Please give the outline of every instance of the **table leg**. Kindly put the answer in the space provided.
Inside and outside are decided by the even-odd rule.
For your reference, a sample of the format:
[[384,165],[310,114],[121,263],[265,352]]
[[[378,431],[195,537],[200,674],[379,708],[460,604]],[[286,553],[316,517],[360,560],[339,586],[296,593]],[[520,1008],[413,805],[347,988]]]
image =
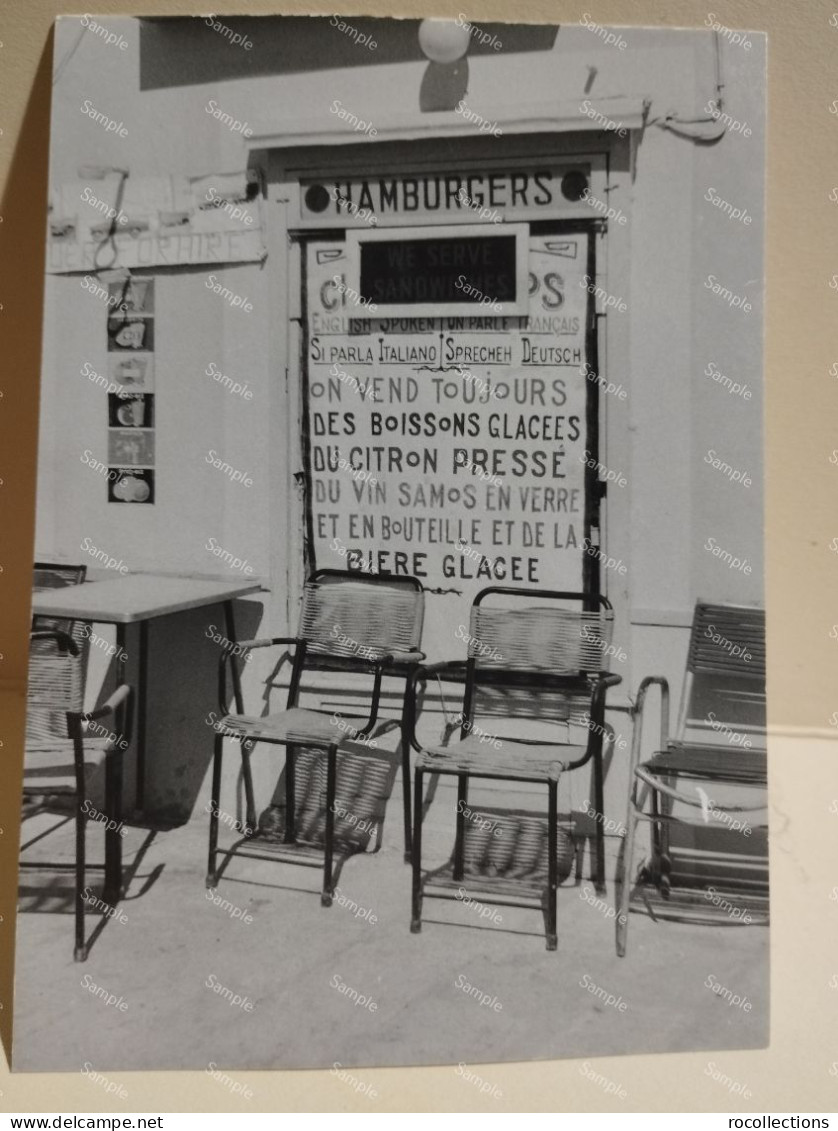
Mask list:
[[[230,664],[236,710],[239,715],[244,714],[244,708],[240,677],[240,673],[238,669],[234,658]],[[231,641],[236,641],[233,605],[232,601],[225,601],[223,604],[227,637]]]
[[[248,740],[241,740],[242,769],[245,791],[246,815],[248,827],[252,829],[256,829],[255,797],[250,762],[250,756],[251,746]],[[241,685],[240,673],[234,657],[230,664],[236,713],[240,715],[244,713],[243,695]],[[233,601],[225,601],[223,604],[227,637],[231,641],[236,641]]]

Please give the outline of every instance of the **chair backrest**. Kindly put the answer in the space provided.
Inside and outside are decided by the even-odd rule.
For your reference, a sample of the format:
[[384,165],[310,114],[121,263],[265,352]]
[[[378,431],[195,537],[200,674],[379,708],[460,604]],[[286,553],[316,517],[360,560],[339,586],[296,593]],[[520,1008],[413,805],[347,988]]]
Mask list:
[[596,609],[591,609],[591,598],[582,593],[491,586],[479,592],[472,605],[467,643],[468,656],[463,728],[474,723],[478,717],[534,718],[584,725],[591,702],[591,681],[609,668],[614,614],[606,597],[598,598]]
[[[87,565],[70,565],[35,562],[33,574],[33,591],[78,585],[85,582]],[[75,622],[69,619],[35,616],[32,623],[33,630],[49,628],[55,628],[76,639],[79,629],[74,628]]]
[[752,748],[764,748],[766,721],[766,671],[765,614],[763,609],[749,606],[721,605],[699,601],[695,608],[688,653],[680,713],[675,735],[675,741],[685,745],[730,747],[733,751],[746,745]]
[[[35,616],[32,622],[32,631],[57,630],[70,637],[78,647],[78,656],[62,651],[55,639],[34,639],[30,641],[29,669],[27,703],[27,741],[67,736],[66,712],[81,712],[83,708],[90,639],[85,627],[88,622],[62,618]],[[34,563],[33,589],[40,590],[82,584],[86,576],[86,565],[73,566],[60,564]]]
[[358,661],[374,660],[391,653],[416,659],[420,649],[424,614],[424,591],[420,581],[413,577],[389,577],[334,570],[319,570],[307,581],[304,588],[298,635],[306,644],[305,650],[297,650],[289,697],[292,703],[303,669],[337,671],[370,670]]

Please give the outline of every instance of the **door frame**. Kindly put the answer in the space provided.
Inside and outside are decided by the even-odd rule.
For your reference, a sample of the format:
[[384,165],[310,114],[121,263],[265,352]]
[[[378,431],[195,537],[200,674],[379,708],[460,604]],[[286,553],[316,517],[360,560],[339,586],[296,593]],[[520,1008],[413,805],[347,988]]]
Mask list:
[[[457,139],[453,157],[445,153],[452,140],[432,137],[418,141],[375,141],[347,146],[309,144],[295,149],[287,145],[255,155],[268,169],[267,262],[272,307],[277,313],[270,345],[273,370],[278,376],[276,401],[271,403],[273,448],[277,457],[273,470],[271,586],[285,598],[275,603],[275,631],[285,634],[295,632],[304,573],[302,512],[298,479],[304,467],[300,433],[302,340],[303,336],[301,301],[303,274],[300,235],[331,239],[343,228],[294,226],[298,214],[294,193],[301,177],[354,175],[380,168],[393,173],[428,172],[456,161],[457,169],[584,163],[591,166],[591,191],[621,210],[627,224],[607,224],[595,215],[591,244],[597,283],[628,296],[630,288],[631,183],[635,144],[631,130],[626,139],[594,132],[573,130],[566,133],[511,134],[508,139]],[[628,387],[629,338],[627,320],[610,317],[594,303],[587,349],[597,372]],[[597,452],[607,451],[615,466],[628,466],[630,408],[611,397],[597,397],[596,418],[588,432],[596,438]],[[599,500],[600,548],[628,561],[630,502],[627,491],[625,506],[610,509],[605,498]],[[603,569],[602,588],[611,596],[621,637],[628,640],[630,625],[630,596],[627,583]],[[580,204],[577,217],[551,216],[549,209],[531,224],[591,219],[590,207]],[[618,358],[619,368],[609,374],[609,357]],[[593,490],[586,490],[586,500],[593,504]],[[586,554],[596,568],[597,560]]]

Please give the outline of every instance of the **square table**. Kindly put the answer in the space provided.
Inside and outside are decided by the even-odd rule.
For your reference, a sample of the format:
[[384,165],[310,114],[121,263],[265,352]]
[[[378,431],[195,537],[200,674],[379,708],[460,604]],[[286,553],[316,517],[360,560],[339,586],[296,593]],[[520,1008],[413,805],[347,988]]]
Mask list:
[[[126,625],[139,624],[136,789],[135,808],[142,813],[144,802],[148,628],[149,620],[213,604],[223,604],[228,639],[236,641],[232,601],[236,598],[264,589],[260,582],[228,581],[179,575],[175,576],[151,573],[133,573],[110,579],[57,588],[33,591],[32,615],[116,625],[117,655],[125,654]],[[237,713],[244,711],[238,667],[232,663],[232,679]]]

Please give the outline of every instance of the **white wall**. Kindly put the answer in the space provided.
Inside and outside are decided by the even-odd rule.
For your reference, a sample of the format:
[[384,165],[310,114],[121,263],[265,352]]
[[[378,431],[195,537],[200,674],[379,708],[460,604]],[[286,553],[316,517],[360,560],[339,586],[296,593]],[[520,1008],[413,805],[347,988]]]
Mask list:
[[[662,671],[679,687],[691,609],[697,597],[756,603],[762,598],[762,399],[763,37],[753,36],[751,52],[722,44],[726,109],[753,129],[750,139],[729,132],[715,145],[700,145],[651,124],[635,135],[631,167],[614,152],[611,199],[630,215],[629,226],[609,233],[608,288],[628,301],[626,316],[608,315],[606,375],[629,390],[627,403],[608,403],[605,462],[626,472],[629,487],[609,495],[608,552],[628,563],[627,579],[608,587],[625,627],[626,694],[650,671]],[[75,276],[47,278],[36,551],[40,557],[80,559],[79,543],[85,535],[135,568],[225,574],[203,547],[209,536],[253,562],[275,591],[265,604],[270,631],[284,629],[283,552],[291,552],[298,532],[281,530],[290,472],[282,435],[292,427],[277,350],[286,334],[285,311],[275,308],[279,244],[265,265],[156,271],[157,501],[153,507],[108,505],[102,479],[78,460],[82,449],[105,450],[105,394],[78,373],[83,360],[105,364],[104,312]],[[113,19],[108,24],[130,42],[124,53],[86,33],[55,88],[51,162],[53,183],[71,180],[82,163],[126,165],[134,175],[189,175],[245,168],[245,142],[204,112],[208,97],[239,118],[267,126],[300,112],[329,121],[328,107],[334,97],[363,118],[407,113],[429,126],[433,117],[417,112],[422,63],[371,65],[139,93],[138,22]],[[632,95],[651,99],[650,119],[673,111],[686,118],[704,117],[704,103],[714,95],[713,39],[709,32],[624,31],[627,50],[606,47],[589,30],[562,27],[551,52],[472,59],[468,104],[485,116],[515,118],[516,107]],[[253,488],[228,483],[202,461],[209,447],[253,473]],[[203,285],[210,271],[254,302],[253,314],[230,309]],[[209,360],[254,389],[251,403],[231,396],[204,374]],[[702,548],[709,535],[753,564],[750,577],[730,570]],[[754,391],[749,402],[733,397],[702,374],[709,360]],[[729,309],[703,285],[708,273],[752,302],[751,314]],[[751,475],[751,488],[735,484],[702,462],[708,448]],[[709,186],[754,217],[749,228],[728,219],[703,198]],[[127,139],[107,134],[79,110],[84,98],[128,128]],[[77,20],[60,21],[54,57],[62,60],[78,38]],[[209,31],[195,21],[195,48]],[[584,88],[594,66],[597,74],[589,94]],[[202,730],[191,739],[207,745]]]

